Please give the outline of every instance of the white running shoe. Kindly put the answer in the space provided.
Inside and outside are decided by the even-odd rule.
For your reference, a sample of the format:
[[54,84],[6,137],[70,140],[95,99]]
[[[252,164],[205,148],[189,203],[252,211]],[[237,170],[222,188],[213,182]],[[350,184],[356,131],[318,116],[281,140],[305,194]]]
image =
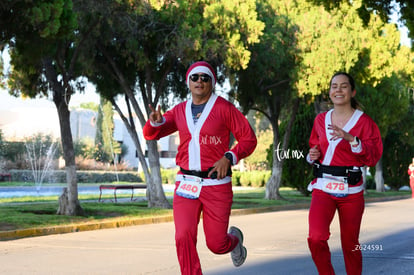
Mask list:
[[232,225],[229,229],[229,234],[236,236],[239,240],[238,244],[237,245],[231,252],[231,258],[233,263],[235,267],[239,267],[240,266],[244,263],[247,256],[247,250],[243,245],[243,235],[240,229]]

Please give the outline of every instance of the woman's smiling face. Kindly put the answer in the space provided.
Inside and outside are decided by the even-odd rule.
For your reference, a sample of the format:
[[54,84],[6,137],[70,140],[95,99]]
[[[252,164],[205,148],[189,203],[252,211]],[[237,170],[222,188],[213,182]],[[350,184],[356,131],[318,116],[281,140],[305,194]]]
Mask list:
[[355,96],[356,91],[351,89],[353,88],[352,87],[347,76],[345,75],[341,75],[341,74],[332,78],[330,88],[329,95],[331,100],[333,104],[338,105],[350,104],[351,102],[352,97]]

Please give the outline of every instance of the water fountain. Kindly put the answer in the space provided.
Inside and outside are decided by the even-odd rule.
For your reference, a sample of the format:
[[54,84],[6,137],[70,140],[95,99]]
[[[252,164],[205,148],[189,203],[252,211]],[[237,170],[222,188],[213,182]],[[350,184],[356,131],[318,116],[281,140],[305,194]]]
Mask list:
[[36,137],[26,141],[25,145],[27,153],[27,157],[31,168],[32,174],[36,188],[36,191],[39,192],[41,188],[42,184],[45,179],[50,173],[54,157],[57,147],[57,142],[50,142],[50,146],[46,144],[46,140],[38,135]]

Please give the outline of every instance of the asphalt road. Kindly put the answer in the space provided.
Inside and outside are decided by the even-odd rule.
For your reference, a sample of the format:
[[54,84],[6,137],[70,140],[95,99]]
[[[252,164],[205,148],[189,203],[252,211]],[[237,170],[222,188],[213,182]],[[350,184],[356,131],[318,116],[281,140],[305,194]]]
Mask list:
[[[0,274],[157,274],[164,275],[179,274],[179,269],[175,254],[173,222],[163,223],[45,236],[0,242]],[[229,255],[214,255],[206,247],[202,229],[200,225],[198,248],[203,269],[205,275],[258,274],[262,275],[271,274],[304,274],[308,275],[317,274],[309,253],[306,242],[307,232],[307,210],[292,210],[286,211],[231,217],[231,224],[239,226],[243,230],[248,251],[248,257],[244,265],[238,268],[233,267]],[[367,203],[364,216],[360,240],[364,263],[363,274],[385,274],[389,275],[414,274],[414,199],[404,199],[394,201]],[[339,230],[337,216],[332,223],[330,244],[333,261],[337,275],[346,274],[340,249]]]

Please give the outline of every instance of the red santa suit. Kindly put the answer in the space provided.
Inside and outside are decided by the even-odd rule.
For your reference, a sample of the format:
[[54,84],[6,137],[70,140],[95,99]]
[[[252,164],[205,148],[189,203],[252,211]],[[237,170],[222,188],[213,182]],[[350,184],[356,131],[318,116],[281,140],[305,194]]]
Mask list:
[[[327,183],[332,177],[326,175],[313,179],[308,187],[308,191],[313,191],[311,205],[309,213],[309,233],[308,242],[311,253],[319,274],[335,274],[331,262],[331,257],[327,241],[330,235],[329,228],[335,213],[338,209],[341,234],[341,240],[347,274],[360,274],[362,270],[362,255],[359,249],[359,236],[360,226],[364,209],[363,186],[362,178],[357,184],[348,187],[343,194],[337,195],[335,190],[329,189]],[[356,169],[365,166],[375,166],[382,154],[382,142],[379,130],[374,121],[360,110],[356,110],[343,129],[355,137],[359,137],[359,144],[353,148],[348,141],[342,139],[332,140],[328,126],[332,124],[331,118],[333,110],[318,115],[315,119],[309,142],[311,148],[317,146],[321,153],[320,161],[322,165],[331,166],[352,166]],[[308,154],[307,161],[312,163]]]
[[[409,165],[408,173],[410,177],[410,186],[412,193],[412,197],[414,200],[414,164]],[[414,159],[413,158],[413,163],[414,163]]]
[[[165,113],[163,123],[155,124],[148,121],[142,130],[146,140],[158,139],[178,131],[180,140],[176,160],[176,164],[183,169],[194,171],[206,171],[222,158],[226,152],[231,152],[233,156],[233,164],[250,155],[255,149],[257,142],[255,134],[244,115],[231,103],[213,93],[206,104],[198,121],[194,123],[191,108],[191,100],[179,104]],[[201,192],[198,199],[190,199],[178,196],[175,191],[173,206],[176,235],[176,248],[182,274],[202,274],[198,254],[196,249],[197,237],[197,228],[200,218],[201,211],[203,211],[203,224],[207,245],[212,252],[222,254],[232,251],[238,242],[237,238],[227,233],[233,195],[232,190],[231,175],[219,180],[207,178],[203,179]],[[232,133],[237,141],[236,145],[229,151],[230,133]],[[176,190],[182,178],[183,174],[180,170],[177,175]]]

